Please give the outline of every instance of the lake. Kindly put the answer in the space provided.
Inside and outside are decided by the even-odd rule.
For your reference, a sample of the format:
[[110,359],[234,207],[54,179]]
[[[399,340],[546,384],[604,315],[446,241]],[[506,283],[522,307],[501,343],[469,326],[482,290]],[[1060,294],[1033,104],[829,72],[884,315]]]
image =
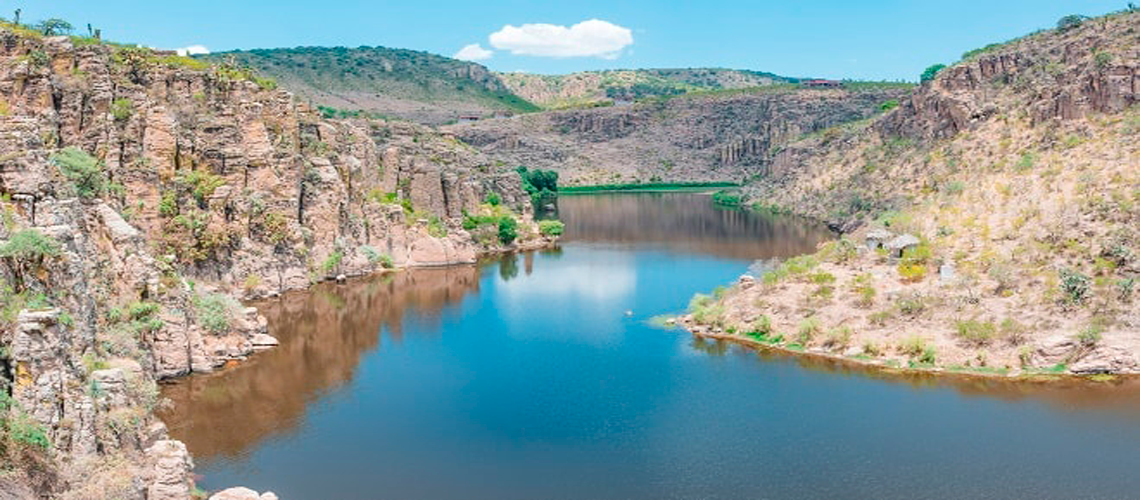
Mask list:
[[832,235],[807,221],[715,208],[708,196],[689,193],[566,195],[558,203],[567,231],[558,249],[500,257],[472,266],[409,270],[340,284],[326,284],[259,304],[281,346],[218,373],[184,378],[162,388],[173,404],[163,415],[174,437],[187,443],[207,490],[239,485],[277,492],[283,500],[365,499],[896,498],[1136,498],[1140,490],[1140,386],[1132,379],[1106,385],[1072,381],[1046,385],[973,378],[892,375],[840,362],[759,352],[727,343],[696,340],[682,330],[654,326],[658,315],[683,312],[693,294],[732,282],[756,260],[802,254]]

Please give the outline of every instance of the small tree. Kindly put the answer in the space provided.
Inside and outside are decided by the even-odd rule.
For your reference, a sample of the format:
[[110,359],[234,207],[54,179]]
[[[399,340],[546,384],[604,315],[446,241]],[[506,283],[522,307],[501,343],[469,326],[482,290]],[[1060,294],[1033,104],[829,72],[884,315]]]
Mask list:
[[501,218],[498,224],[498,237],[502,244],[507,245],[511,244],[518,237],[517,228],[517,223],[514,218],[508,216]]
[[934,79],[937,74],[941,71],[946,68],[946,65],[940,63],[932,65],[925,69],[921,75],[920,80],[922,82],[926,82]]
[[51,161],[59,168],[60,172],[74,184],[80,197],[89,198],[99,196],[105,188],[105,177],[99,160],[79,148],[73,147],[68,147],[51,156]]
[[60,244],[51,237],[44,235],[35,229],[25,229],[14,232],[6,243],[0,245],[0,258],[3,258],[6,264],[13,274],[15,290],[18,294],[25,290],[25,275],[31,273],[40,268],[45,258],[60,255]]
[[39,28],[44,36],[48,36],[65,35],[70,34],[73,30],[75,26],[64,20],[56,18],[52,18],[41,22]]
[[1061,18],[1057,22],[1057,29],[1064,32],[1078,27],[1082,25],[1086,17],[1081,15],[1071,14],[1073,15],[1067,15]]

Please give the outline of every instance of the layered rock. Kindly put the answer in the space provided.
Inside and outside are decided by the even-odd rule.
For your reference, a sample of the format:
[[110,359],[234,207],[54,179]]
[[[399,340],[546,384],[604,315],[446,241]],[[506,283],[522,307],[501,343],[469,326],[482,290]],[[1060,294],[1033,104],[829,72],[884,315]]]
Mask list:
[[[393,266],[429,266],[472,261],[482,252],[512,248],[481,246],[462,227],[460,219],[493,192],[530,228],[531,205],[516,173],[496,171],[480,153],[450,137],[411,123],[361,120],[327,121],[288,94],[238,68],[218,66],[143,49],[38,36],[25,31],[0,28],[0,190],[5,224],[0,227],[0,247],[19,237],[44,242],[33,254],[7,254],[3,260],[4,305],[19,313],[0,327],[0,387],[13,397],[8,418],[26,419],[51,447],[38,454],[76,463],[35,489],[48,496],[69,490],[82,497],[188,498],[190,460],[180,442],[167,440],[165,427],[152,425],[158,379],[211,370],[276,344],[263,316],[233,300],[279,294],[337,276],[366,274]],[[541,244],[538,236],[519,245]]]
[[738,181],[766,172],[780,148],[806,135],[835,125],[876,115],[885,101],[902,97],[908,90],[903,86],[887,86],[875,89],[829,90],[762,89],[732,94],[702,96],[696,95],[638,103],[634,105],[554,112],[450,126],[447,130],[505,164],[557,170],[566,184],[608,184],[633,182]]

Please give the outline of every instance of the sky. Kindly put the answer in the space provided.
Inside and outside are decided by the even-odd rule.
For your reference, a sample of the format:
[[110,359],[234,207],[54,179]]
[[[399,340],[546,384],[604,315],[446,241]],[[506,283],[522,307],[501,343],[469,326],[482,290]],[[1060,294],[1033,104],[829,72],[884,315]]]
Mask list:
[[787,76],[887,80],[914,80],[929,64],[955,62],[965,51],[1055,25],[1056,19],[1068,14],[1098,15],[1126,7],[1126,0],[920,0],[706,1],[592,0],[552,1],[441,0],[357,1],[246,0],[146,1],[98,0],[4,0],[0,16],[11,19],[14,8],[21,8],[25,23],[59,16],[85,31],[88,22],[101,29],[106,39],[163,48],[195,48],[208,51],[303,46],[382,46],[420,50],[477,61],[496,71],[521,71],[552,74],[598,69],[719,67],[767,71]]

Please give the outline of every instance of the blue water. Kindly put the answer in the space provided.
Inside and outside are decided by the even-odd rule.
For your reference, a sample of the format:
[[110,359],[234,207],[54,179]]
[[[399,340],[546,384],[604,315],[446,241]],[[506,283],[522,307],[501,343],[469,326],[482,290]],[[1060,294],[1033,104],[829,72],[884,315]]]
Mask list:
[[[208,489],[239,485],[276,492],[284,499],[462,498],[466,499],[655,498],[1140,498],[1140,401],[1132,388],[1023,388],[988,382],[887,378],[838,365],[759,353],[727,344],[698,341],[683,331],[657,328],[648,320],[657,315],[682,311],[693,293],[731,282],[753,263],[738,246],[757,244],[746,237],[731,251],[698,251],[690,242],[671,247],[660,238],[614,238],[614,244],[581,233],[596,200],[561,202],[571,232],[561,251],[512,256],[471,269],[431,270],[368,280],[345,287],[329,286],[265,307],[284,345],[240,367],[166,388],[176,407],[167,418],[176,437],[187,441]],[[819,233],[791,233],[761,223],[756,239],[795,238],[790,247],[756,247],[757,259],[812,245]],[[705,203],[692,194],[636,199],[634,205]]]

